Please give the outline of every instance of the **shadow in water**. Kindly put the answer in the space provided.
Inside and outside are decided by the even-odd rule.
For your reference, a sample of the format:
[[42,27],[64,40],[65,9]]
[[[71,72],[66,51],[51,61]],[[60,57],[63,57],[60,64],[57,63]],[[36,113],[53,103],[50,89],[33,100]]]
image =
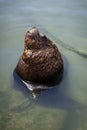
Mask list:
[[35,103],[44,107],[54,108],[63,109],[70,110],[75,109],[73,110],[78,109],[86,109],[87,107],[87,106],[83,105],[85,104],[79,103],[79,102],[74,100],[74,99],[69,96],[64,94],[64,92],[62,92],[61,88],[57,88],[57,86],[55,89],[51,90],[48,91],[50,92],[45,92],[39,99],[35,101]]
[[55,108],[70,109],[85,108],[85,106],[80,103],[78,103],[78,102],[74,100],[66,94],[65,95],[65,91],[68,91],[69,87],[68,78],[68,74],[69,66],[67,61],[65,57],[63,55],[64,66],[65,70],[64,68],[63,78],[60,84],[55,85],[54,87],[49,90],[41,91],[42,92],[40,96],[34,100],[32,100],[34,99],[29,97],[31,97],[30,94],[31,96],[30,92],[31,93],[27,88],[25,84],[22,83],[24,82],[22,82],[20,77],[19,77],[14,70],[13,74],[14,79],[13,84],[14,88],[21,91],[23,93],[24,97],[28,98],[33,102],[36,104],[46,107]]
[[28,98],[27,97],[29,98],[30,93],[26,86],[22,81],[21,79],[17,74],[15,70],[13,72],[13,79],[14,77],[13,82],[13,86],[15,90],[20,91],[23,93],[24,97]]
[[52,81],[54,82],[49,82],[44,84],[34,83],[24,81],[20,78],[16,72],[16,70],[14,70],[13,73],[14,80],[13,81],[13,85],[15,89],[20,90],[21,90],[25,97],[28,96],[29,96],[29,92],[30,92],[34,100],[35,99],[39,96],[40,96],[41,92],[46,90],[54,88],[56,85],[57,84],[59,84],[61,80],[61,77],[60,80],[58,76],[58,78],[55,76],[56,79]]
[[75,101],[71,96],[70,98],[69,92],[70,88],[69,87],[69,80],[68,82],[69,78],[68,80],[69,74],[69,65],[67,60],[63,55],[64,67],[63,79],[60,84],[56,85],[53,89],[49,90],[48,90],[44,92],[43,93],[40,98],[38,98],[35,102],[40,105],[43,106],[53,108],[68,109],[83,109],[87,108],[87,106],[83,105],[85,104],[80,103],[77,101]]

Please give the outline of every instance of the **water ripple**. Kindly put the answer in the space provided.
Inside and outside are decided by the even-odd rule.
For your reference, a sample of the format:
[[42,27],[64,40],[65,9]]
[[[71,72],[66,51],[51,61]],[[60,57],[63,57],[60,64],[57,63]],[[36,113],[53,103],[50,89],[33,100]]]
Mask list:
[[53,40],[64,48],[77,54],[81,56],[82,56],[82,57],[87,59],[87,53],[82,50],[79,49],[65,43],[61,40],[57,38],[51,33],[46,29],[42,27],[41,27],[43,31],[47,34],[49,34],[47,35],[53,39]]

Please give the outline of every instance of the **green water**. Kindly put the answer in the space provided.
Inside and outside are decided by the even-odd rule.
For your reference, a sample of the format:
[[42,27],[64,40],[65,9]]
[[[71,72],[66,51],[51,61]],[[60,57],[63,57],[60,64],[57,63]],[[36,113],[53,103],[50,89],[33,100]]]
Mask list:
[[[18,0],[0,0],[0,130],[87,130],[87,4],[86,0],[42,0],[24,0],[26,1],[21,0],[17,1]],[[23,50],[24,38],[26,29],[33,26],[37,26],[41,32],[45,34],[53,40],[58,46],[60,51],[61,51],[64,62],[64,71],[63,78],[62,82],[53,89],[42,92],[41,96],[34,100],[32,99],[31,94],[23,85],[18,82],[14,81],[13,73],[14,69]]]

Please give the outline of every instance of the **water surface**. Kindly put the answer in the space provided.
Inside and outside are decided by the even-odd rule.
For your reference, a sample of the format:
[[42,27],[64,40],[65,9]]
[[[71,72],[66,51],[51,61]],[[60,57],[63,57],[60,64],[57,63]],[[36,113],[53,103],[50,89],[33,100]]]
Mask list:
[[[35,0],[24,0],[26,1],[21,0],[17,1],[9,0],[8,1],[4,0],[0,0],[0,130],[48,130],[87,130],[87,4],[86,0],[80,1],[82,0],[45,0],[43,1],[39,0],[33,1]],[[37,26],[40,30],[42,32],[52,39],[58,46],[60,51],[61,51],[64,62],[64,73],[62,82],[53,89],[42,92],[41,96],[35,100],[32,99],[31,94],[21,83],[14,80],[13,73],[14,69],[23,50],[24,38],[26,29],[33,26]]]

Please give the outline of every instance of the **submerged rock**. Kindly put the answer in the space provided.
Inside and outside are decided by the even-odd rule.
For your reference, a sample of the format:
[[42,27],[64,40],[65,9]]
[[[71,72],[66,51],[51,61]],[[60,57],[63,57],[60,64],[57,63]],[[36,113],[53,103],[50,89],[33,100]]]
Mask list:
[[57,77],[57,80],[60,80],[62,78],[63,68],[63,61],[60,53],[56,45],[48,38],[44,35],[39,33],[39,30],[35,27],[34,27],[29,30],[28,29],[25,36],[24,47],[24,51],[21,57],[20,58],[18,63],[16,69],[17,74],[25,81],[27,81],[39,83],[46,83],[55,80]]

